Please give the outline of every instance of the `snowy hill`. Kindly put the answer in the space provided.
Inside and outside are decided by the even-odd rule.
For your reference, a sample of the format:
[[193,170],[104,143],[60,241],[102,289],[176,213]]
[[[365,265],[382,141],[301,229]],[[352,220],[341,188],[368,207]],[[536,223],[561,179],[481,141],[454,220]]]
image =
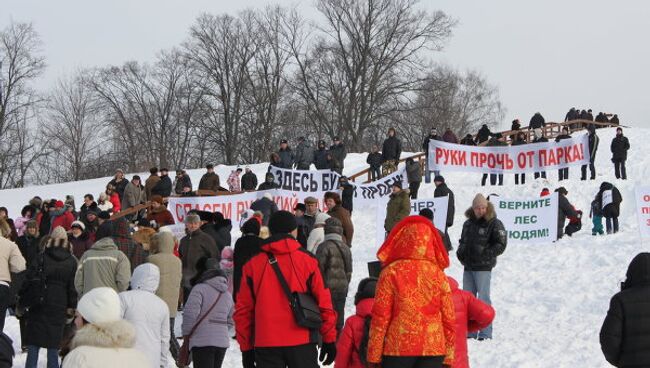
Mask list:
[[[473,340],[469,342],[470,360],[473,367],[608,367],[600,350],[598,333],[608,307],[610,297],[617,291],[632,257],[642,251],[648,251],[650,247],[639,239],[633,198],[635,185],[644,183],[650,174],[650,158],[642,158],[641,149],[650,139],[650,129],[626,129],[632,147],[627,165],[629,181],[618,181],[614,178],[609,145],[615,134],[614,129],[602,129],[597,131],[601,140],[596,161],[597,181],[580,182],[580,168],[571,168],[570,173],[571,180],[560,183],[569,191],[568,198],[576,207],[588,213],[590,203],[602,181],[614,182],[623,195],[620,234],[592,237],[590,218],[583,219],[583,229],[571,238],[565,238],[555,243],[527,245],[509,245],[492,274],[492,298],[497,314],[494,324],[494,340],[479,342]],[[504,187],[480,187],[480,174],[443,173],[449,186],[456,194],[456,218],[449,234],[456,248],[466,210],[476,193],[495,193],[508,197],[538,196],[543,186],[554,190],[558,185],[556,172],[548,172],[549,181],[534,181],[529,174],[526,186],[514,186],[514,175],[506,175]],[[73,194],[79,206],[85,193],[99,194],[110,178],[87,181],[0,191],[0,205],[8,207],[11,216],[15,217],[26,202],[35,195],[62,198],[67,194]],[[353,297],[359,280],[367,275],[366,262],[373,260],[378,247],[373,231],[356,231],[353,247],[354,271],[345,316],[354,313]],[[375,214],[373,210],[354,211],[353,218],[356,229],[375,229]],[[365,167],[366,154],[349,154],[345,164],[345,174],[351,174]],[[234,341],[226,356],[224,367],[241,367],[238,347]],[[453,253],[449,274],[462,283],[462,267]],[[10,318],[5,329],[14,339],[18,340],[17,320]],[[434,184],[422,184],[420,198],[433,197]],[[266,163],[251,166],[261,180],[267,167]],[[232,167],[218,166],[216,170],[224,182]],[[204,169],[188,171],[196,187]],[[17,367],[24,364],[25,354],[17,358]],[[45,354],[42,350],[39,366],[45,367]]]

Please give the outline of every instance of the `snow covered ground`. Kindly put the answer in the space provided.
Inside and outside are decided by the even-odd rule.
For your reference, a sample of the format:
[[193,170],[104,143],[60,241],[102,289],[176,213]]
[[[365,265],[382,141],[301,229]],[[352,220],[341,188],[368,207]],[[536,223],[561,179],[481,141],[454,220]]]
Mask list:
[[[571,180],[562,182],[569,192],[568,198],[578,208],[588,213],[590,203],[602,181],[612,181],[620,190],[623,196],[620,234],[592,237],[590,219],[584,218],[583,229],[572,238],[565,238],[555,243],[541,244],[510,244],[499,260],[492,277],[492,298],[497,314],[494,324],[494,340],[481,342],[469,341],[471,367],[608,367],[600,350],[598,333],[608,307],[610,297],[617,291],[632,257],[642,251],[649,251],[650,245],[640,239],[634,209],[634,186],[643,184],[650,175],[650,157],[643,158],[641,149],[650,139],[650,129],[626,129],[632,147],[628,162],[628,181],[618,181],[614,178],[609,145],[615,134],[614,129],[602,129],[597,132],[601,140],[596,162],[598,174],[596,181],[580,182],[580,168],[570,169]],[[450,230],[451,239],[456,248],[465,212],[477,192],[486,194],[495,193],[509,197],[537,196],[543,187],[558,188],[557,173],[549,172],[549,181],[534,181],[529,174],[526,186],[515,187],[513,175],[506,175],[504,187],[480,187],[480,174],[443,173],[449,186],[456,194],[456,210],[455,224]],[[98,194],[110,178],[0,191],[0,205],[8,207],[11,216],[15,217],[26,202],[33,196],[62,198],[67,194],[73,194],[79,206],[85,193]],[[354,271],[345,315],[354,313],[353,298],[358,282],[367,275],[366,262],[373,260],[378,246],[375,236],[375,210],[358,210],[352,215],[356,230],[353,247]],[[348,154],[345,173],[351,174],[365,167],[365,154]],[[240,367],[240,353],[234,341],[226,356],[224,367]],[[10,317],[4,330],[14,339],[17,349],[19,339],[18,322]],[[462,268],[454,255],[448,273],[462,282]],[[422,184],[420,198],[433,197],[433,184]],[[268,165],[260,164],[251,166],[261,180]],[[224,182],[232,167],[219,166],[216,170]],[[200,169],[189,171],[195,186],[204,170]],[[25,354],[19,354],[15,366],[24,366]],[[38,367],[45,367],[45,354],[42,350]]]

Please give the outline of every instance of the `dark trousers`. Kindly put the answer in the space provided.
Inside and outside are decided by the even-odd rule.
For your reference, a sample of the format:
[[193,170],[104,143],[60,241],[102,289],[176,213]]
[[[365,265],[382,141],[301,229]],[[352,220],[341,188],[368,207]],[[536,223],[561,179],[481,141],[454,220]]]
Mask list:
[[[498,180],[498,185],[503,185],[503,174],[489,174],[490,182],[491,185],[493,186],[497,184],[497,178]],[[488,174],[483,174],[482,180],[481,183],[482,186],[485,186],[488,176]]]
[[337,321],[336,325],[337,335],[341,332],[344,325],[344,318],[346,298],[346,293],[332,293],[332,301],[333,307],[337,314]]
[[221,368],[227,349],[227,348],[216,347],[212,346],[208,346],[206,347],[196,347],[192,348],[192,355],[193,367],[198,368]]
[[488,179],[488,174],[483,174],[482,177],[481,182],[481,186],[485,186],[486,185],[487,177]]
[[618,217],[605,217],[606,223],[606,230],[608,234],[615,233],[619,232],[619,224]]
[[11,294],[10,287],[6,285],[0,285],[0,332],[2,332],[4,327],[7,309],[10,303],[11,298]]
[[571,224],[571,223],[566,226],[564,231],[566,235],[570,236],[580,230],[581,230],[582,223]]
[[569,178],[569,170],[568,168],[558,169],[559,181],[570,179]]
[[515,174],[515,184],[518,185],[521,183],[522,185],[525,184],[525,174],[523,173],[521,174]]
[[317,349],[315,344],[307,344],[298,346],[282,347],[255,348],[256,368],[319,368],[317,361],[318,355]]
[[534,175],[534,179],[537,179],[541,177],[542,178],[546,179],[546,172],[544,171],[540,172],[535,172]]
[[616,160],[618,161],[614,161],[615,171],[615,175],[617,179],[621,179],[626,180],[626,173],[625,160]]
[[178,357],[178,354],[180,350],[180,346],[177,339],[176,340],[174,329],[175,322],[175,318],[170,318],[170,352],[175,361]]
[[444,360],[444,356],[433,356],[413,357],[383,356],[381,366],[383,368],[441,368]]
[[381,178],[381,172],[380,167],[372,167],[371,165],[370,170],[370,179],[371,181],[375,181]]
[[589,167],[590,173],[590,180],[595,180],[596,176],[595,166],[593,162],[588,165],[582,165],[581,168],[581,180],[587,180],[587,167]]
[[420,187],[421,182],[417,181],[419,182],[413,182],[409,183],[410,198],[413,199],[417,199],[419,187]]

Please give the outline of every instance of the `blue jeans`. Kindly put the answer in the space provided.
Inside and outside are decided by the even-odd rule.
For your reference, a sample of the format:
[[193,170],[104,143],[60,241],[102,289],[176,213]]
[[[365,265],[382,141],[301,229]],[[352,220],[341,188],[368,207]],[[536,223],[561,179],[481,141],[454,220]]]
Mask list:
[[[25,366],[25,368],[37,368],[38,364],[38,360],[40,347],[33,345],[27,345],[27,356]],[[47,348],[47,368],[59,368],[59,364],[58,349],[54,348]]]
[[[464,271],[463,276],[463,290],[470,292],[480,300],[491,306],[490,293],[491,271]],[[478,337],[481,338],[492,338],[492,326],[491,323],[488,327],[478,332]],[[468,334],[468,337],[476,338],[477,336],[476,332],[471,334]]]

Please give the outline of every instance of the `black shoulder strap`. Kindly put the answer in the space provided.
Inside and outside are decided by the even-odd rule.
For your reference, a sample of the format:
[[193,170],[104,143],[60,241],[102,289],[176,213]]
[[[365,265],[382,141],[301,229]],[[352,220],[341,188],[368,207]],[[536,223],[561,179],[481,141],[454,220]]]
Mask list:
[[292,300],[292,293],[277,263],[277,260],[273,254],[269,252],[266,252],[269,259],[269,263],[273,269],[289,302],[293,301]]

